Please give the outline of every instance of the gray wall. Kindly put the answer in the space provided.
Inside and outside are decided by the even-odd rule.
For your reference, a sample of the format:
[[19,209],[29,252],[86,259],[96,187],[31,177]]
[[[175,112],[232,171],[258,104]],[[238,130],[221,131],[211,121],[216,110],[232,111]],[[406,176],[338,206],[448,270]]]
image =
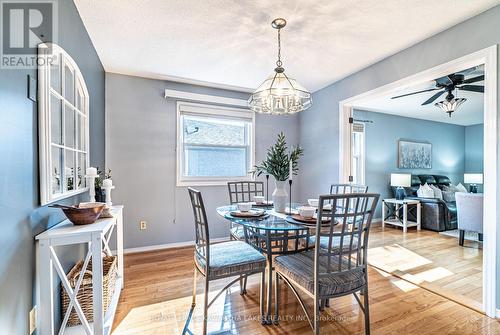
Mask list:
[[[163,98],[165,88],[191,92],[246,99],[249,94],[150,79],[107,73],[106,78],[106,164],[113,172],[113,179],[116,189],[113,194],[113,203],[124,203],[124,236],[126,248],[140,247],[190,241],[194,241],[194,229],[192,213],[186,187],[176,187],[176,100]],[[289,145],[296,145],[298,141],[298,116],[282,116],[256,115],[256,162],[262,161],[268,147],[273,144],[279,131],[285,131]],[[215,208],[228,203],[227,186],[214,186],[212,187],[199,187],[203,194],[210,224],[211,237],[215,238],[228,236],[228,224],[215,213]],[[139,220],[147,220],[149,229],[143,231],[139,230]]]
[[[0,329],[2,334],[25,334],[29,333],[28,314],[35,302],[35,247],[34,236],[64,219],[57,210],[40,207],[38,176],[37,108],[36,104],[27,99],[27,74],[36,77],[36,70],[0,70],[0,163],[0,212],[2,216],[0,223]],[[104,165],[104,73],[103,68],[80,18],[73,1],[58,1],[59,19],[59,44],[75,59],[83,73],[90,93],[91,155],[90,159],[93,165]],[[77,248],[74,252],[68,252],[64,261],[69,264],[79,253]],[[78,201],[77,197],[64,200],[65,203],[73,203]]]
[[[439,174],[449,176],[453,183],[463,182],[463,177],[465,162],[465,127],[461,126],[393,115],[356,110],[354,114],[355,118],[374,121],[365,124],[366,162],[365,183],[370,186],[368,191],[380,193],[382,198],[393,197],[389,187],[391,173],[434,174]],[[428,142],[432,144],[432,169],[398,169],[398,139],[404,139]],[[379,206],[376,213],[376,218],[381,217],[381,207]]]
[[[338,129],[339,101],[349,98],[444,63],[493,45],[497,45],[500,41],[500,5],[421,42],[322,89],[313,94],[314,104],[310,110],[300,114],[300,142],[305,150],[305,161],[314,168],[304,171],[300,180],[302,199],[327,191],[327,184],[334,181],[338,181],[338,169],[339,147]],[[500,268],[500,245],[497,254],[497,273]],[[497,294],[497,306],[500,306],[500,285],[498,285]],[[496,239],[500,241],[500,229]],[[496,197],[500,203],[500,196]]]

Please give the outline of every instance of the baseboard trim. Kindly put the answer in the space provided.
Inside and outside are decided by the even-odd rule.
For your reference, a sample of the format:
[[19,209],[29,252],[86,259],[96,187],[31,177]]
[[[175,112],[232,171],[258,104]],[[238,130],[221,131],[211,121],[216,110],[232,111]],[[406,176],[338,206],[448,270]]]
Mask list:
[[[177,248],[190,247],[195,245],[195,241],[188,241],[184,242],[180,242],[164,244],[147,246],[142,247],[126,248],[124,250],[124,254],[140,253],[145,252],[149,252],[167,249]],[[229,237],[224,237],[220,238],[212,238],[210,243],[215,243],[229,241]],[[112,250],[112,254],[116,256],[116,250]]]
[[499,319],[500,319],[500,309],[496,309],[496,318]]

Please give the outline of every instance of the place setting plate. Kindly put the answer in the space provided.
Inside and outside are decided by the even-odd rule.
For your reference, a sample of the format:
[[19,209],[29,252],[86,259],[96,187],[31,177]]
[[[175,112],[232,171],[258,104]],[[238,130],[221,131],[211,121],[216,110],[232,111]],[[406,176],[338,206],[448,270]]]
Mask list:
[[250,209],[249,211],[245,211],[235,210],[230,212],[229,214],[234,217],[239,218],[263,218],[267,216],[269,216],[269,214],[267,214],[265,210],[261,209]]
[[[317,215],[312,216],[314,217],[309,217],[307,218],[302,216],[298,214],[294,214],[292,215],[287,217],[286,220],[287,222],[297,224],[302,224],[308,226],[316,226],[317,220]],[[323,217],[321,222],[322,226],[325,225],[329,225],[330,221],[331,223],[331,218],[327,217]]]

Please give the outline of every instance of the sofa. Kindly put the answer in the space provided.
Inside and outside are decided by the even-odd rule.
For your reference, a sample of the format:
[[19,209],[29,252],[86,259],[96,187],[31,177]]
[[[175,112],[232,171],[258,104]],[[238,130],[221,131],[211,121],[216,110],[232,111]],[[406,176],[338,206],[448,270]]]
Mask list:
[[[421,203],[421,228],[439,232],[447,230],[452,230],[457,229],[457,209],[455,201],[447,201],[435,198],[422,198],[417,196],[417,191],[420,186],[426,183],[430,185],[434,185],[441,189],[445,186],[449,186],[451,184],[451,180],[447,176],[426,174],[424,175],[411,175],[411,187],[405,187],[405,198],[412,199],[418,199]],[[409,212],[408,215],[410,220],[416,221],[415,212]],[[395,195],[396,188],[392,187],[393,194]]]

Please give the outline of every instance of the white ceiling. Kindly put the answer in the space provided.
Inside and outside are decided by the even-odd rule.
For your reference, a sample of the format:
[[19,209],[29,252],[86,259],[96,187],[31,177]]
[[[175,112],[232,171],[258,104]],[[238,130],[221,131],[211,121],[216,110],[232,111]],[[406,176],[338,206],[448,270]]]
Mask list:
[[[435,88],[435,81],[424,83],[400,90],[395,91],[390,94],[379,97],[356,104],[355,108],[387,114],[397,115],[414,118],[460,125],[465,126],[483,123],[484,101],[484,94],[467,91],[458,91],[458,93],[453,92],[458,97],[468,99],[450,117],[440,109],[434,106],[434,103],[423,106],[421,104],[439,91],[427,92],[395,99],[391,99],[391,97],[404,94],[432,88]],[[470,78],[484,74],[484,67],[482,66],[473,71],[467,72],[465,79]],[[446,94],[444,94],[434,102],[438,102],[444,100]],[[471,85],[484,85],[484,81],[474,83]]]
[[269,24],[276,17],[284,17],[289,21],[282,33],[283,59],[286,72],[312,91],[323,87],[498,4],[500,0],[334,0],[242,0],[238,1],[222,0],[74,0],[106,71],[150,77],[175,77],[211,83],[254,89],[273,71],[276,54],[276,32]]

